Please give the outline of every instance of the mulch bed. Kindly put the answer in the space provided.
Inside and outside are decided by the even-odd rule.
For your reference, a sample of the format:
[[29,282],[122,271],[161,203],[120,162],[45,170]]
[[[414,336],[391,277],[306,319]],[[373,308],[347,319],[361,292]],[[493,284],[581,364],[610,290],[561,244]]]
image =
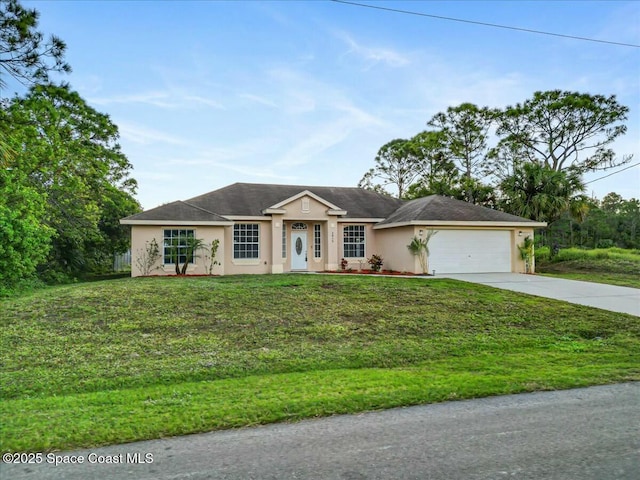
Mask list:
[[417,274],[409,272],[404,272],[389,270],[383,270],[378,272],[370,270],[335,270],[331,271],[325,271],[321,273],[342,274],[369,275],[402,276],[431,276],[428,274]]

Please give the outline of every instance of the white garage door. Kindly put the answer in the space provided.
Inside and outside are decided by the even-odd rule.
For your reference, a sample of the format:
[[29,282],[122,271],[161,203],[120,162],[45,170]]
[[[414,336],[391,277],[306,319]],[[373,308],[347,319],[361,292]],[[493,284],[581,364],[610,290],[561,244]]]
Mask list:
[[430,254],[429,259],[429,271],[434,270],[438,273],[474,273],[497,272],[511,272],[511,244],[509,231],[488,230],[484,231],[464,230],[440,230],[431,239],[429,243]]

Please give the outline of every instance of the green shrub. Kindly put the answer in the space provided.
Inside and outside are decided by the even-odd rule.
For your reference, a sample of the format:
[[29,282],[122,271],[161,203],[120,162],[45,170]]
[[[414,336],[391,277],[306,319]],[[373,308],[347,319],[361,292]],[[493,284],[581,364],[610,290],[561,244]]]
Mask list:
[[572,248],[560,249],[557,255],[552,258],[549,246],[537,247],[535,253],[537,262],[550,262],[589,261],[594,259],[603,260],[619,260],[638,261],[637,255],[640,255],[640,250],[629,250],[616,247],[601,249],[588,249]]
[[595,250],[585,250],[578,248],[561,248],[556,257],[553,261],[560,262],[568,262],[576,260],[587,260],[595,255],[591,252],[595,252]]
[[377,254],[374,254],[367,260],[370,265],[371,270],[375,272],[379,272],[381,269],[383,264],[383,260],[382,256]]
[[599,240],[596,246],[596,248],[600,249],[603,248],[611,248],[615,245],[613,240],[611,239],[603,239]]
[[548,262],[550,259],[550,248],[547,246],[543,246],[541,247],[537,247],[535,250],[535,256],[536,262]]
[[11,285],[0,283],[0,297],[8,297],[17,296],[37,290],[46,288],[47,286],[44,282],[35,276],[26,277]]
[[609,249],[609,251],[614,254],[625,255],[636,255],[640,256],[640,249],[626,249],[617,247],[613,247]]

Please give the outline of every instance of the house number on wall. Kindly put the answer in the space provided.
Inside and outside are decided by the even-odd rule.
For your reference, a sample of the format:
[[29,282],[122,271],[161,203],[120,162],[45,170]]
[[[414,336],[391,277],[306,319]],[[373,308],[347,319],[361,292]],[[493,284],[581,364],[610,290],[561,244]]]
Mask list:
[[300,255],[302,251],[302,242],[301,238],[298,237],[296,240],[296,246],[295,244],[296,252],[299,256]]

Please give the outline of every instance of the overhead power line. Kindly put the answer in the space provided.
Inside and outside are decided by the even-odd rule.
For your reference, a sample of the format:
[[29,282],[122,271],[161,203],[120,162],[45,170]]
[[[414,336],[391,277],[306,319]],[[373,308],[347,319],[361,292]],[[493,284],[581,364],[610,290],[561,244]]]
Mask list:
[[585,185],[598,181],[611,176],[617,174],[634,167],[640,165],[640,162],[633,164],[626,167],[622,169],[599,178],[592,180],[588,182],[585,182]]
[[451,17],[430,14],[387,7],[378,6],[343,0],[329,0],[335,3],[337,3],[378,10],[404,14],[438,19],[443,20],[472,24],[484,26],[525,32],[572,39],[627,47],[640,48],[640,45],[627,43],[604,40],[550,32],[498,24],[469,20]]

